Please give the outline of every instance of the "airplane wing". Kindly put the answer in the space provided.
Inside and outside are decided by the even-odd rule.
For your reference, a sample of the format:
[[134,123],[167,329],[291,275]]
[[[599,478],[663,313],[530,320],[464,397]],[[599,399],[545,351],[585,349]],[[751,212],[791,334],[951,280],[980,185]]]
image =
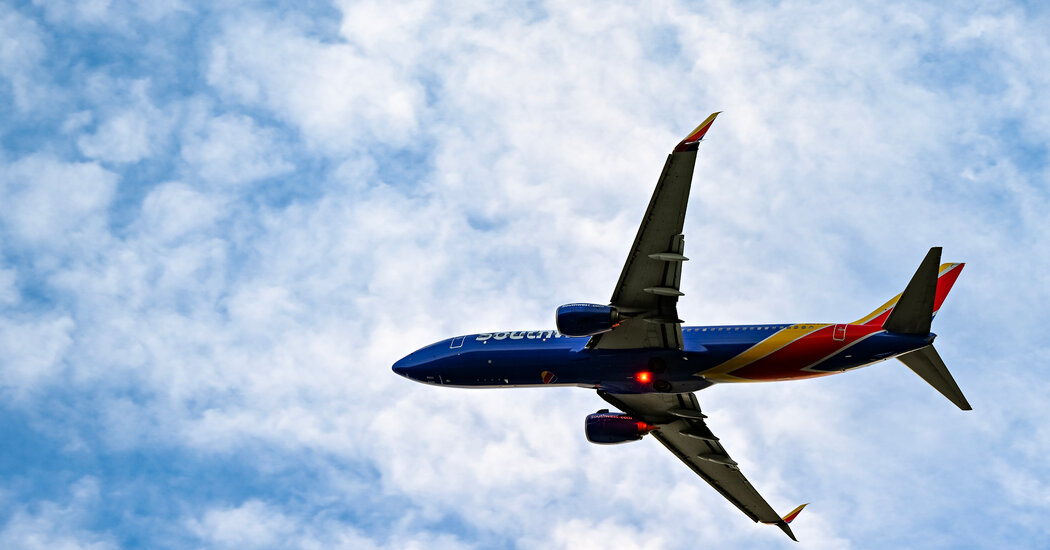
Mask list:
[[683,226],[699,142],[706,133],[719,113],[712,114],[674,149],[668,157],[610,301],[626,319],[611,331],[593,336],[587,347],[600,349],[661,348],[683,349],[680,321],[676,307],[678,298],[683,295],[679,290],[684,248]]
[[694,394],[690,393],[669,394],[665,393],[631,394],[612,394],[599,390],[600,397],[620,410],[659,427],[651,434],[691,469],[754,521],[777,525],[792,539],[796,540],[788,524],[800,512],[801,506],[782,518],[772,508],[741,473],[737,463],[731,458],[706,424]]

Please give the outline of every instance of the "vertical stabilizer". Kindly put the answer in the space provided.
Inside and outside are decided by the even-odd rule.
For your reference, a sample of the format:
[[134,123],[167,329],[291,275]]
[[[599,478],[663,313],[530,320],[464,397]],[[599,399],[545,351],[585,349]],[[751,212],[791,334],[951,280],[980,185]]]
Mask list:
[[[935,299],[933,315],[936,315],[965,265],[964,263],[944,263],[940,266]],[[854,322],[853,324],[882,326],[901,296],[898,294],[868,315]]]
[[914,351],[898,356],[899,360],[962,410],[973,410],[939,355],[933,346],[929,345]]
[[885,330],[903,334],[926,335],[930,333],[936,298],[941,251],[941,247],[933,247],[929,251],[891,311],[882,326]]

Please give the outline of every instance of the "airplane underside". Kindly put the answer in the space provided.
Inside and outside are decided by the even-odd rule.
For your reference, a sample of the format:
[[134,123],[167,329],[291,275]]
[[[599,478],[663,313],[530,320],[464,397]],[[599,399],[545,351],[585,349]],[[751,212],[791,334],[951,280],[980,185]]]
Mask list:
[[808,379],[843,372],[895,357],[963,411],[971,408],[932,344],[931,322],[965,264],[940,262],[941,248],[931,248],[904,291],[865,317],[851,323],[829,324],[818,323],[685,327],[677,312],[685,250],[684,220],[698,148],[718,113],[714,113],[677,145],[668,157],[608,304],[570,303],[557,308],[555,318],[558,330],[495,332],[456,337],[419,349],[393,364],[398,375],[431,385],[476,388],[576,386],[595,389],[598,397],[623,412],[601,409],[585,418],[585,436],[596,444],[627,443],[650,435],[753,521],[776,525],[795,541],[790,525],[804,505],[781,517],[754,488],[707,425],[694,392],[718,383],[761,382]]
[[[894,334],[857,325],[797,324],[683,328],[686,349],[593,350],[585,347],[587,338],[565,337],[554,331],[512,331],[460,337],[437,343],[405,358],[393,367],[396,372],[421,382],[454,387],[514,387],[575,386],[607,390],[618,393],[681,392],[697,391],[716,383],[796,380],[825,376],[865,366],[929,345],[933,338]],[[785,332],[792,341],[778,347],[763,348],[773,341],[774,347]]]

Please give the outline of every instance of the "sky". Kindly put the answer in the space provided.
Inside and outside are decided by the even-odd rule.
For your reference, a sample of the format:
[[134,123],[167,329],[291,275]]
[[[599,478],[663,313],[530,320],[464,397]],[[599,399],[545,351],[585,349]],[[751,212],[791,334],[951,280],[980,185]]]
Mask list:
[[[1048,548],[1050,509],[1050,337],[1050,165],[1050,14],[1042,4],[985,1],[952,8],[936,2],[514,2],[245,2],[15,1],[0,5],[0,548],[690,549],[704,547],[841,549]],[[667,152],[712,111],[722,111],[699,152],[688,216],[680,314],[690,324],[853,321],[900,292],[931,245],[967,265],[936,320],[937,347],[975,410],[962,413],[896,361],[813,381],[708,387],[697,395],[711,427],[751,481],[778,511],[812,503],[792,525],[798,545],[775,528],[754,524],[653,441],[604,448],[584,441],[583,418],[606,404],[587,389],[559,388],[486,391],[429,387],[393,375],[390,364],[418,347],[459,334],[552,327],[560,303],[607,302]]]

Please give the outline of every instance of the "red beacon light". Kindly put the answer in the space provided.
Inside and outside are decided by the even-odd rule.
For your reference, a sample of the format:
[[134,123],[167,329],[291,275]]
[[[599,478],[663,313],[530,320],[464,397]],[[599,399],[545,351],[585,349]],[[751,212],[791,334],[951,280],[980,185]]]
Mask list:
[[644,435],[656,430],[659,427],[655,425],[651,425],[641,421],[636,422],[637,429],[639,434]]
[[647,371],[643,371],[636,374],[636,381],[643,383],[649,383],[652,377],[651,373]]

